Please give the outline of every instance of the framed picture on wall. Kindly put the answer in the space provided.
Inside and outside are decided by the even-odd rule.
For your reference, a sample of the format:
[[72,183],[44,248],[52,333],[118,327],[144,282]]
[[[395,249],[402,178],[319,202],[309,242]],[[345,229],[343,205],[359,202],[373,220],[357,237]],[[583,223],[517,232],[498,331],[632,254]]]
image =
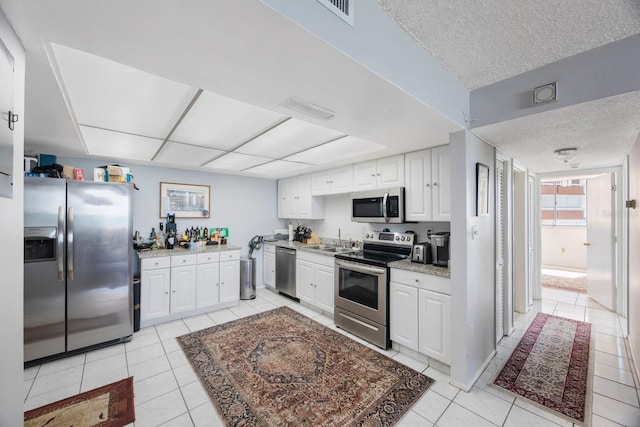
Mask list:
[[476,163],[476,216],[485,216],[489,215],[489,195],[490,197],[489,188],[489,167],[481,163]]
[[176,218],[210,218],[210,186],[206,185],[197,185],[176,183],[164,182],[160,182],[160,207],[159,218],[165,218],[167,214],[175,214]]

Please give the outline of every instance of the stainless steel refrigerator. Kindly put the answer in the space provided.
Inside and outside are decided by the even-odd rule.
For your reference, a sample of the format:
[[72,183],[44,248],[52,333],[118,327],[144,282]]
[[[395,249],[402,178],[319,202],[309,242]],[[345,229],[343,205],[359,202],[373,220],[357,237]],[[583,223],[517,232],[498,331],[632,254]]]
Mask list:
[[26,362],[111,342],[127,341],[133,335],[133,289],[131,269],[132,233],[132,198],[131,185],[32,177],[24,177],[24,358]]

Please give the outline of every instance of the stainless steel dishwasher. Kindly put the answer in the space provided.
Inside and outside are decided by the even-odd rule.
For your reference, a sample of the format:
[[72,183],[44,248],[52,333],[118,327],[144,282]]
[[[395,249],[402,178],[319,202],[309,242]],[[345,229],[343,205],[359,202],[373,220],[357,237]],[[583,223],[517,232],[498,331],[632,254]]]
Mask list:
[[276,247],[276,290],[287,295],[296,298],[296,250],[282,247]]

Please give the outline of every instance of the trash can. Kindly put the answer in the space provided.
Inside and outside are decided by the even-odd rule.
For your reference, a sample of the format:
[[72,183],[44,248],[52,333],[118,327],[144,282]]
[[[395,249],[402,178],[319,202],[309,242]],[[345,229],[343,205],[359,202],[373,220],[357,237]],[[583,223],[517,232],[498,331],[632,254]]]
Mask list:
[[256,267],[255,258],[242,257],[240,260],[240,299],[243,300],[255,299],[256,295],[256,283],[255,279],[256,273]]

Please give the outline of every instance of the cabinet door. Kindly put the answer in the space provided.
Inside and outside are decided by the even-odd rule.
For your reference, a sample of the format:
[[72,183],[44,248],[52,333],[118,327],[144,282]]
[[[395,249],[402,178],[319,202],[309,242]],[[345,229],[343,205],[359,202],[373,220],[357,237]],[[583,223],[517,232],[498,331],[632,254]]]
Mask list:
[[313,214],[312,210],[312,206],[311,175],[303,175],[293,178],[297,180],[297,190],[298,198],[296,199],[298,206],[298,218],[312,218]]
[[331,188],[331,194],[345,193],[352,192],[353,190],[354,175],[353,172],[353,167],[354,166],[350,165],[345,167],[332,170],[330,178]]
[[[419,327],[418,320],[418,289],[413,287],[391,282],[390,285],[390,336],[391,340],[414,350],[418,351],[418,331]],[[424,327],[424,323],[420,322],[420,327]]]
[[298,260],[296,263],[296,295],[300,300],[314,305],[315,294],[314,285],[314,264],[310,262],[302,260]]
[[275,287],[275,254],[267,252],[263,252],[263,278],[264,284],[271,287]]
[[331,171],[320,171],[322,172],[313,173],[311,178],[312,184],[311,192],[313,196],[317,196],[326,195],[331,193]]
[[442,362],[450,365],[450,296],[421,289],[418,296],[419,300],[419,352]]
[[171,267],[171,313],[194,310],[196,305],[196,265],[189,265],[191,266],[175,267]]
[[196,305],[197,308],[210,306],[218,304],[219,300],[219,263],[213,263],[201,264],[197,265]]
[[142,321],[149,319],[166,316],[170,313],[170,268],[162,268],[164,269],[149,270],[141,272],[141,293],[140,312]]
[[287,218],[289,197],[288,190],[287,179],[279,179],[278,182],[278,218]]
[[443,146],[432,149],[432,160],[433,214],[433,221],[450,221],[451,215],[451,192],[450,161],[449,146]]
[[376,160],[372,161],[355,164],[353,167],[353,190],[356,191],[372,189],[376,189]]
[[432,221],[432,204],[431,199],[432,195],[431,182],[431,150],[424,150],[411,153],[405,155],[405,212],[406,220],[411,221]]
[[334,309],[334,289],[335,285],[334,278],[334,267],[315,264],[315,288],[316,306],[326,312],[333,313]]
[[404,155],[400,155],[396,156],[377,160],[376,171],[376,184],[378,188],[400,187],[404,185]]
[[220,290],[219,299],[220,303],[237,301],[240,297],[240,263],[239,260],[220,262]]
[[299,218],[299,201],[300,197],[299,194],[298,181],[297,177],[286,179],[286,193],[287,197],[286,216],[288,218]]

